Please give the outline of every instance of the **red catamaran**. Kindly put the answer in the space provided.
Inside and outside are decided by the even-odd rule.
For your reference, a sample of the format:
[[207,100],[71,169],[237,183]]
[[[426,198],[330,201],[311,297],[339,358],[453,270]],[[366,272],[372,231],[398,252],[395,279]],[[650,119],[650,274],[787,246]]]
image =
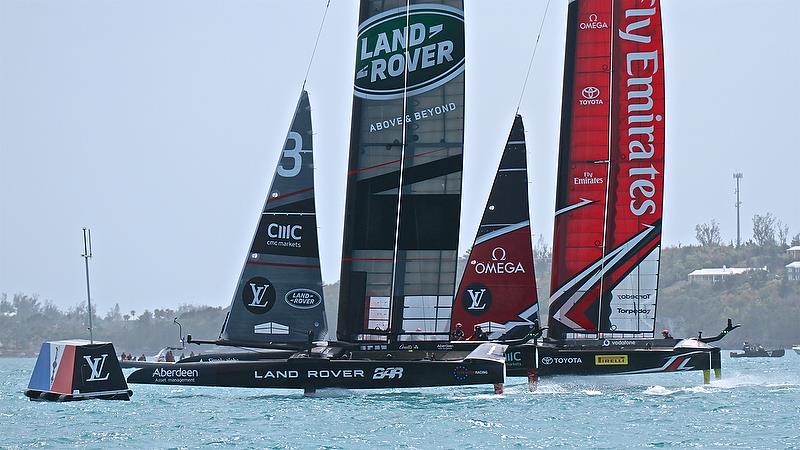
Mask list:
[[697,340],[654,339],[661,243],[665,141],[664,63],[660,0],[572,0],[569,5],[555,221],[548,340],[538,349],[535,366],[542,373],[636,373],[720,369],[719,349],[706,345],[734,328],[730,325],[719,337]]

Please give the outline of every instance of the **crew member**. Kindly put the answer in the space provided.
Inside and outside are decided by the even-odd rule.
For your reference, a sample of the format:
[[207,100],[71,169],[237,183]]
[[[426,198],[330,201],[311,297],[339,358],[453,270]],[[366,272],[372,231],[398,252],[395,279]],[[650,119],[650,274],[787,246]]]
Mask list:
[[487,333],[484,332],[480,326],[481,325],[475,325],[474,328],[474,332],[472,336],[471,335],[470,340],[479,341],[489,341]]
[[668,329],[664,329],[662,332],[662,337],[665,339],[674,339],[673,337]]
[[452,341],[458,341],[463,340],[465,335],[462,324],[461,323],[457,323],[452,333],[451,338]]

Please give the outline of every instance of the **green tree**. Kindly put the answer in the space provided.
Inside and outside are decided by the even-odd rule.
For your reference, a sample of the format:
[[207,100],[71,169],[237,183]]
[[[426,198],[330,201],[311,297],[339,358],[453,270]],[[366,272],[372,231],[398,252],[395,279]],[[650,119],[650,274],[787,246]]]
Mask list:
[[701,246],[707,247],[714,246],[719,246],[721,242],[720,228],[716,220],[712,219],[709,223],[698,224],[695,228],[696,232],[696,237]]

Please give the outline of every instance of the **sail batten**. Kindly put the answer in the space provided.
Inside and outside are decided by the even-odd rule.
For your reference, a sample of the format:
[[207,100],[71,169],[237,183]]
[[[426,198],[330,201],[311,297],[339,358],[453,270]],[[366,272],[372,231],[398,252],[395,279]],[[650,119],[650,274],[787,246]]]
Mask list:
[[312,127],[308,94],[304,91],[301,96],[253,238],[231,305],[231,309],[219,338],[219,342],[227,345],[258,346],[266,344],[305,344],[309,339],[318,340],[326,337],[326,324],[319,255],[314,194]]
[[563,339],[567,334],[606,334],[651,335],[654,331],[660,248],[663,195],[664,127],[663,51],[659,0],[641,6],[636,0],[578,0],[570,3],[565,62],[564,86],[550,305],[550,336]]

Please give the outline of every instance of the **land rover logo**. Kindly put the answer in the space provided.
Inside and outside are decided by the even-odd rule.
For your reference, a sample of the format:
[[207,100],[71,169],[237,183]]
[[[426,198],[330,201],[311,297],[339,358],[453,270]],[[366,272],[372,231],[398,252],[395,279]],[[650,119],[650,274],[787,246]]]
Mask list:
[[446,83],[464,71],[464,27],[463,10],[443,5],[422,4],[392,9],[372,17],[360,25],[358,33],[355,84],[355,95],[365,99],[384,100],[402,98],[405,90],[407,97],[426,92]]
[[291,290],[285,295],[285,299],[286,303],[295,308],[300,309],[311,309],[317,307],[322,303],[322,299],[321,295],[314,291],[309,289],[300,288]]
[[253,277],[244,284],[242,295],[242,301],[249,312],[256,314],[262,314],[268,312],[274,305],[276,297],[274,286],[268,279],[261,277]]

